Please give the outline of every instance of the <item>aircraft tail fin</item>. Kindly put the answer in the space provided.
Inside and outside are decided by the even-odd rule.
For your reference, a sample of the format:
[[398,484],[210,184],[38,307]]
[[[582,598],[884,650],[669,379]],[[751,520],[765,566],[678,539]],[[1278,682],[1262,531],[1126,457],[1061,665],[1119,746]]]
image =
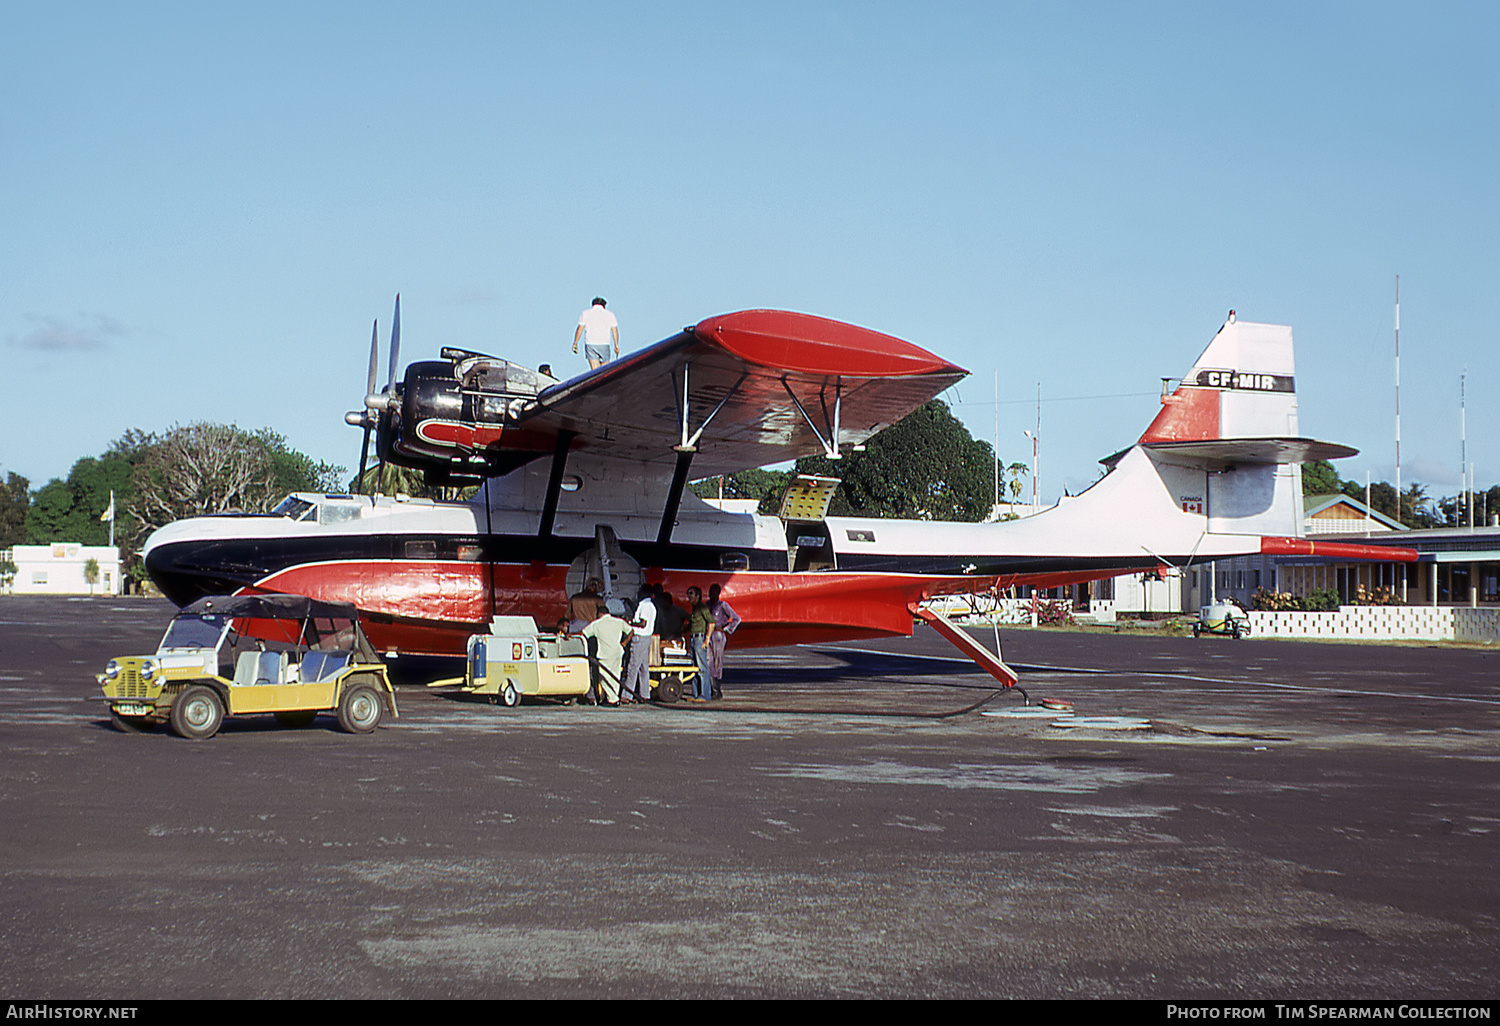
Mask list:
[[[1164,387],[1161,409],[1139,440],[1183,512],[1204,515],[1209,532],[1300,536],[1302,532],[1301,463],[1312,460],[1341,458],[1356,454],[1350,447],[1300,437],[1291,327],[1238,321],[1232,313],[1175,390]],[[1105,461],[1112,467],[1124,452]]]
[[1298,426],[1291,327],[1237,321],[1232,311],[1229,318],[1175,390],[1162,394],[1163,407],[1138,441],[1142,444],[1194,442],[1240,438],[1297,438]]

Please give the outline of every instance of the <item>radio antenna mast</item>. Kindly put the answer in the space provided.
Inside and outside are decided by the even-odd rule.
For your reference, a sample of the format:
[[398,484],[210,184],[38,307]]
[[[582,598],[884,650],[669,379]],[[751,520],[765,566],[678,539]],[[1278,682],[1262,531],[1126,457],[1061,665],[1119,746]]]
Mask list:
[[1401,436],[1400,425],[1400,359],[1399,336],[1400,329],[1399,320],[1399,274],[1395,282],[1395,468],[1396,518],[1399,524],[1402,520],[1402,497],[1400,447]]

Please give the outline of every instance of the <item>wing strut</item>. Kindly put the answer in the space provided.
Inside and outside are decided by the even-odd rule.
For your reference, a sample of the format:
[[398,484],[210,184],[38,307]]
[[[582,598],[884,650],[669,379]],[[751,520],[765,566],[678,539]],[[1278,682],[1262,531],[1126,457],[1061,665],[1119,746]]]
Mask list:
[[935,611],[921,606],[915,606],[912,610],[914,614],[932,626],[935,630],[983,669],[1000,682],[1004,688],[1015,688],[1030,702],[1025,690],[1018,687],[1019,675],[999,658],[997,654],[991,654],[964,631]]
[[676,464],[657,538],[657,544],[662,547],[668,544],[674,527],[683,492],[687,482],[689,469],[696,451],[693,447],[676,447],[677,453]]
[[819,400],[823,408],[824,426],[829,436],[825,438],[810,414],[792,390],[786,376],[782,376],[781,381],[785,390],[824,449],[826,458],[833,460],[841,459],[838,440],[840,425],[842,378],[835,380],[835,399],[831,418],[827,408],[826,393],[820,392]]
[[[703,421],[696,430],[689,434],[690,426],[689,375],[691,367],[690,362],[683,365],[681,396],[677,395],[674,386],[674,398],[677,404],[680,426],[680,443],[673,448],[678,452],[695,448],[704,431],[724,407],[737,393],[749,375],[749,371],[742,371],[734,385],[729,388],[719,402]],[[676,377],[674,371],[673,378],[675,387]]]
[[556,514],[564,472],[571,443],[576,436],[575,432],[563,430],[558,432],[546,494],[537,537],[544,539],[551,536]]

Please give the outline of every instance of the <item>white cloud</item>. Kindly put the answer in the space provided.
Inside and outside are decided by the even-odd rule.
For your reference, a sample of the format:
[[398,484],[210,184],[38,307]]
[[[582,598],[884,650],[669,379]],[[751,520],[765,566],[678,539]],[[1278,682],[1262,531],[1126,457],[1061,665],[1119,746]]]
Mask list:
[[70,322],[48,316],[28,315],[28,319],[38,325],[21,334],[8,336],[7,342],[11,347],[47,352],[96,351],[107,349],[111,339],[126,336],[127,330],[123,324],[109,315],[100,314]]

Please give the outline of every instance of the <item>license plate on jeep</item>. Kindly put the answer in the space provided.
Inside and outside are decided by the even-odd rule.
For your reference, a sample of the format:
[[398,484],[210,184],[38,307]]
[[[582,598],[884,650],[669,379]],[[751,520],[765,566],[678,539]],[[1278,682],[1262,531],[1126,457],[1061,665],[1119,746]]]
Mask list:
[[114,712],[121,716],[149,716],[153,711],[155,706],[141,703],[122,703],[113,706]]

